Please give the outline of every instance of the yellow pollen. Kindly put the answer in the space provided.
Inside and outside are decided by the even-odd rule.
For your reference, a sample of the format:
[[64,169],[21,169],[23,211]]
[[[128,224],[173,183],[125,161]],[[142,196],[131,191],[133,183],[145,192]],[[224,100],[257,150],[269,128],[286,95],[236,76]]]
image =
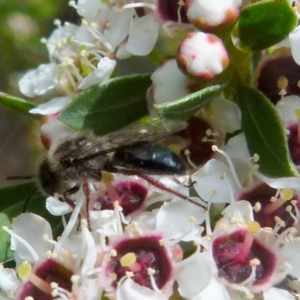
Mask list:
[[288,85],[288,79],[286,77],[282,76],[281,75],[277,81],[277,86],[280,90],[285,89],[286,89],[286,88]]
[[260,167],[259,164],[254,164],[252,167],[252,169],[257,171],[257,169],[258,171]]
[[150,276],[155,274],[156,272],[154,269],[150,268],[148,268],[147,271],[148,275]]
[[294,206],[296,206],[298,202],[297,200],[291,200],[291,204]]
[[247,228],[248,232],[255,234],[256,233],[260,231],[261,227],[259,223],[255,221],[249,221],[247,224]]
[[165,244],[165,240],[164,239],[160,239],[159,241],[159,245],[162,246],[166,245]]
[[270,198],[270,202],[272,202],[272,203],[276,201],[277,199],[277,198],[273,196]]
[[256,258],[252,259],[250,262],[250,266],[256,266],[261,264],[260,260]]
[[115,209],[117,208],[118,210],[119,206],[120,208],[119,201],[115,201],[114,200],[113,205]]
[[261,209],[261,203],[260,202],[256,202],[254,207],[254,211],[257,212],[259,212]]
[[201,244],[201,240],[198,238],[197,238],[193,240],[193,244],[196,246],[200,245]]
[[57,286],[59,285],[55,282],[51,282],[50,285],[52,289],[59,287]]
[[77,283],[78,282],[80,277],[77,275],[73,275],[73,277],[72,275],[70,279],[72,283]]
[[113,257],[117,256],[117,251],[114,249],[113,248],[110,252],[110,255]]
[[31,264],[27,261],[25,261],[21,263],[18,268],[18,272],[17,272],[19,277],[22,279],[26,279],[31,274],[32,268]]
[[55,19],[57,20],[54,20],[54,25],[56,26],[60,26],[61,25],[61,21],[59,19]]
[[134,276],[133,272],[127,271],[125,272],[127,277],[129,278]]
[[102,171],[101,173],[102,177],[102,181],[105,185],[105,183],[111,183],[109,182],[113,181],[114,178],[112,174],[107,172]]
[[290,205],[288,205],[285,210],[290,213],[291,211],[292,213],[292,206]]
[[283,221],[280,217],[276,216],[275,215],[274,219],[277,224],[281,227],[285,227],[285,221]]
[[259,161],[259,156],[256,152],[253,156],[253,162],[256,163]]
[[29,296],[24,299],[26,300],[34,300],[34,298],[30,296]]
[[212,132],[211,129],[207,129],[206,131],[206,135],[209,136],[213,133]]
[[212,146],[212,151],[217,151],[218,149],[219,148],[215,145]]
[[285,188],[281,190],[280,195],[283,200],[288,201],[286,200],[291,200],[293,197],[294,194],[292,190],[293,189]]
[[84,19],[82,19],[81,22],[82,25],[87,26],[88,24],[88,22]]
[[126,254],[120,259],[120,263],[122,267],[128,267],[134,264],[135,263],[137,258],[135,254],[131,252],[130,252]]
[[56,289],[52,290],[51,295],[54,299],[55,298],[58,296],[58,291],[59,290]]
[[81,223],[80,221],[81,225],[82,226],[87,227],[88,224],[86,219],[81,219]]

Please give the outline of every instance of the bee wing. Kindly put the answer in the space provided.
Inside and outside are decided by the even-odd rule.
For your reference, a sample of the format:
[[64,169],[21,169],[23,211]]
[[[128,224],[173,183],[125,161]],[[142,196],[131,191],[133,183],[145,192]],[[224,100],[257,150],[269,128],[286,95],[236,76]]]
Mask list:
[[96,137],[94,141],[90,145],[86,147],[81,151],[76,153],[73,159],[87,159],[96,156],[106,155],[107,154],[113,152],[122,147],[133,144],[140,141],[154,142],[178,131],[184,129],[184,126],[173,128],[171,130],[167,130],[163,124],[160,118],[153,118],[144,123],[138,122],[134,123],[122,129],[101,137]]

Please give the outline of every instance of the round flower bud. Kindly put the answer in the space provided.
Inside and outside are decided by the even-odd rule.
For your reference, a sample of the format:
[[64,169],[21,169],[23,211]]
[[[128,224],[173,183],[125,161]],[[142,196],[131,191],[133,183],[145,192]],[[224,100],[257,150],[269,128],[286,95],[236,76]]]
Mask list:
[[211,80],[217,75],[224,71],[228,65],[229,59],[226,49],[222,42],[218,37],[214,35],[201,32],[191,32],[186,35],[181,44],[179,51],[177,55],[177,62],[180,67],[189,75],[202,79],[207,80]]
[[208,1],[204,0],[187,0],[186,5],[187,16],[190,22],[194,24],[197,28],[204,29],[211,29],[234,23],[239,16],[241,4],[242,0],[225,0],[221,1],[217,0],[212,0]]

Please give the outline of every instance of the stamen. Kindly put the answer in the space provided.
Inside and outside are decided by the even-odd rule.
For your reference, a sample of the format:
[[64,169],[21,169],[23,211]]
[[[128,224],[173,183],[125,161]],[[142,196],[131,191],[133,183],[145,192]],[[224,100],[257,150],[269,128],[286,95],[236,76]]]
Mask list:
[[154,269],[150,268],[148,268],[147,272],[148,272],[149,277],[150,275],[150,279],[153,290],[159,293],[161,293],[160,289],[158,288],[153,275],[157,272]]
[[237,257],[237,261],[240,263],[244,263],[249,255],[254,239],[254,234],[258,232],[260,230],[260,226],[258,222],[254,221],[251,221],[247,223],[247,233],[244,240],[242,245],[240,249],[239,250],[239,254]]
[[59,239],[57,244],[55,246],[55,252],[58,253],[59,253],[61,248],[63,244],[67,239],[70,234],[76,223],[82,206],[84,201],[84,199],[83,195],[80,194],[77,198],[76,204],[69,220],[65,229],[62,234],[61,238]]
[[288,79],[286,77],[282,76],[281,75],[277,81],[277,87],[278,87],[280,91],[279,90],[279,95],[283,96],[282,97],[286,95],[287,94],[286,89],[288,86]]
[[275,199],[277,198],[272,197],[271,199],[272,203],[267,204],[263,210],[264,212],[264,214],[269,215],[276,211],[278,209],[288,201],[292,199],[293,195],[293,191],[290,189],[282,189],[280,193],[280,196],[282,197]]
[[255,258],[250,261],[251,271],[251,273],[248,278],[241,283],[239,284],[244,285],[251,285],[255,279],[256,277],[256,269],[259,264],[260,266],[260,262],[259,259]]
[[60,297],[61,300],[70,300],[72,296],[72,294],[67,290],[58,286],[58,284],[53,282],[54,283],[51,283],[52,290],[51,295],[53,297]]
[[234,216],[235,214],[235,200],[233,192],[231,186],[228,181],[226,177],[226,175],[224,172],[220,177],[220,179],[224,180],[224,181],[226,184],[229,191],[229,195],[231,207],[233,214]]
[[193,169],[197,169],[197,167],[192,161],[190,158],[190,151],[187,149],[185,149],[184,154],[186,157],[187,161],[189,164]]
[[23,245],[30,254],[31,255],[34,262],[37,262],[39,260],[39,256],[38,255],[31,245],[25,240],[12,231],[13,230],[8,229],[8,227],[4,226],[1,228],[6,231],[10,236],[14,238]]
[[299,216],[298,201],[296,200],[292,200],[291,203],[294,207],[297,218],[299,217]]
[[218,152],[223,155],[226,159],[230,169],[235,182],[238,188],[241,189],[242,187],[242,186],[239,180],[234,167],[231,159],[227,154],[227,153],[222,150],[221,150],[215,145],[213,145],[212,148],[212,150]]
[[292,209],[293,209],[292,205],[288,205],[286,208],[286,210],[293,219],[295,224],[294,225],[298,224],[298,220],[296,216],[293,214]]

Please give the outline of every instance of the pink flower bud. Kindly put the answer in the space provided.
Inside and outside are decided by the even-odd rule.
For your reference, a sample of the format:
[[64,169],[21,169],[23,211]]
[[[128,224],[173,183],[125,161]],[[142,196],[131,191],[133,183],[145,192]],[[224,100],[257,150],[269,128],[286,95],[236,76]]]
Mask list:
[[191,32],[193,33],[188,33],[181,44],[179,51],[177,55],[177,62],[180,67],[187,73],[192,76],[202,79],[207,80],[211,80],[217,75],[224,71],[228,65],[229,61],[227,51],[222,42],[218,37],[214,35],[201,32]]
[[241,4],[242,0],[221,0],[223,1],[216,0],[212,0],[208,1],[204,0],[187,0],[186,5],[187,16],[191,23],[192,23],[197,27],[201,29],[210,29],[234,23],[239,16]]

